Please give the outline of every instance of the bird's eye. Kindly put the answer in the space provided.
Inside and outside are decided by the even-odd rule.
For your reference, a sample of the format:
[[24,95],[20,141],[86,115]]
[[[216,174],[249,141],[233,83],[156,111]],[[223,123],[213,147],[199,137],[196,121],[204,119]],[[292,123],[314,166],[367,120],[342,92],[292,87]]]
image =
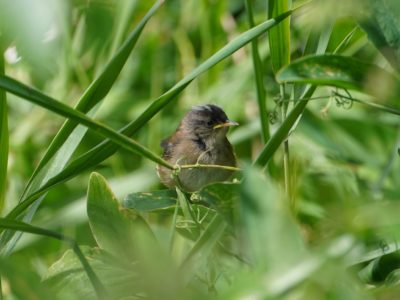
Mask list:
[[208,127],[209,126],[213,125],[213,122],[211,120],[207,122]]

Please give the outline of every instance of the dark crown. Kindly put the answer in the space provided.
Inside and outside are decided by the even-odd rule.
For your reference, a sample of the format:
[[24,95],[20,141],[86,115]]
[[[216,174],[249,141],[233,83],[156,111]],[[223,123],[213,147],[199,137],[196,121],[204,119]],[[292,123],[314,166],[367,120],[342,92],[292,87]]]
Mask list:
[[226,122],[228,120],[227,116],[223,110],[219,107],[215,105],[211,104],[206,104],[208,105],[194,106],[192,109],[191,113],[199,115],[210,118],[210,119],[214,124]]

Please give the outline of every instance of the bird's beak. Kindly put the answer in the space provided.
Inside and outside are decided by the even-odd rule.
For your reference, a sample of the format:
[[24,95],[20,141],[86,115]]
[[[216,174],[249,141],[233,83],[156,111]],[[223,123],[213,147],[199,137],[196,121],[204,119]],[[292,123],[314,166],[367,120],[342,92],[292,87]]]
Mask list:
[[221,123],[214,126],[213,129],[221,128],[223,127],[236,126],[240,125],[237,122],[229,120],[228,119],[225,123]]

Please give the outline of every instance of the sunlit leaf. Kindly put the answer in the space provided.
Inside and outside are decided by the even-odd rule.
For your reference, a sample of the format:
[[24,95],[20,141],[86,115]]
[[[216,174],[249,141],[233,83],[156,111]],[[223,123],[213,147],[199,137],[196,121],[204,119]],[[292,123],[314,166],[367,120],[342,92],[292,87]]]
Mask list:
[[104,178],[99,173],[92,173],[89,182],[87,209],[90,227],[99,247],[111,253],[119,256],[123,255],[126,259],[131,260],[135,258],[135,245],[138,241],[135,237],[135,232],[142,230],[150,231],[144,220],[132,210],[123,209],[118,202]]
[[[98,248],[91,248],[87,247],[82,247],[82,251],[91,266],[96,272],[105,284],[107,289],[114,298],[121,298],[136,294],[140,292],[139,287],[141,283],[141,278],[130,264],[123,264],[119,259]],[[67,250],[60,259],[51,265],[44,278],[45,283],[52,286],[55,292],[63,299],[66,297],[88,299],[98,299],[93,289],[91,288],[90,283],[76,256],[71,250]]]
[[[6,94],[4,90],[0,90],[0,214],[4,206],[4,202],[7,189],[7,174],[8,158],[9,144],[8,121],[8,112],[7,105]],[[3,58],[1,43],[0,45],[0,75],[4,75],[4,56]]]
[[156,211],[160,210],[173,208],[176,204],[177,200],[177,193],[173,190],[159,190],[152,192],[140,192],[127,195],[122,204],[126,208],[133,209],[139,212],[147,212]]
[[[318,85],[323,85],[332,86],[345,89],[350,89],[364,91],[373,95],[380,96],[382,91],[372,84],[371,80],[382,82],[390,86],[397,82],[396,78],[391,74],[378,66],[350,57],[335,55],[315,55],[302,58],[294,61],[288,66],[279,71],[276,77],[279,83],[308,83]],[[390,95],[392,91],[387,91],[386,95]]]
[[388,0],[380,1],[368,0],[363,3],[366,9],[364,11],[365,15],[361,16],[359,20],[360,25],[366,32],[369,38],[388,60],[395,69],[400,70],[400,20],[399,22],[400,7],[397,0]]

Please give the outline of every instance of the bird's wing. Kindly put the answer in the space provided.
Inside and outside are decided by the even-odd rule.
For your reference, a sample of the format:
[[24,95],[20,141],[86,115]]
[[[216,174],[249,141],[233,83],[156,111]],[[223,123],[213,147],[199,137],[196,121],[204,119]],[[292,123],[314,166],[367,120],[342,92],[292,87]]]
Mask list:
[[161,141],[160,145],[163,150],[163,156],[164,158],[168,158],[172,156],[172,151],[173,153],[174,146],[176,143],[175,138],[174,140],[173,136],[171,137],[170,137]]

